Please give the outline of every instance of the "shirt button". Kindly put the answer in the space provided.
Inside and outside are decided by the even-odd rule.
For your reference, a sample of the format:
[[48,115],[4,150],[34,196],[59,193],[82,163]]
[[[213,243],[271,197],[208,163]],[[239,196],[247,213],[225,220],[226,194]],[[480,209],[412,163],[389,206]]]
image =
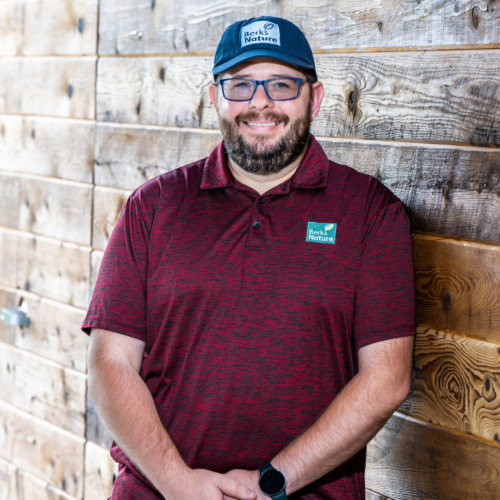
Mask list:
[[265,199],[263,198],[259,198],[258,202],[261,204],[264,204],[265,203]]
[[253,222],[253,226],[255,229],[259,229],[261,226],[260,220],[259,222],[258,220]]

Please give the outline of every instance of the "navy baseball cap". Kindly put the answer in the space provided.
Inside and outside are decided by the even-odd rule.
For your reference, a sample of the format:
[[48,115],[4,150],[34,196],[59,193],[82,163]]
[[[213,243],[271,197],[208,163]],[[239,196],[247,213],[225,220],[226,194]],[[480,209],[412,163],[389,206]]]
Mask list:
[[267,57],[285,62],[297,67],[313,71],[315,80],[317,80],[314,58],[310,45],[301,30],[293,23],[283,18],[266,16],[235,22],[225,31],[217,47],[214,59],[214,66],[213,70],[214,78],[219,74],[247,60],[258,57]]

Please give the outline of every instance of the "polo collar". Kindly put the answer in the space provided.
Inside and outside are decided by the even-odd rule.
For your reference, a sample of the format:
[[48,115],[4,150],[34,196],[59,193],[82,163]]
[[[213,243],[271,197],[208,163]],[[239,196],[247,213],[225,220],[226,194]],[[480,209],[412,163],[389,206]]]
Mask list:
[[[280,194],[287,194],[291,188],[302,188],[309,189],[326,187],[328,182],[329,161],[321,146],[311,133],[308,149],[299,167],[291,178],[270,191],[276,190]],[[229,168],[227,154],[222,140],[208,157],[203,168],[203,174],[200,189],[204,190],[234,187],[236,182]]]

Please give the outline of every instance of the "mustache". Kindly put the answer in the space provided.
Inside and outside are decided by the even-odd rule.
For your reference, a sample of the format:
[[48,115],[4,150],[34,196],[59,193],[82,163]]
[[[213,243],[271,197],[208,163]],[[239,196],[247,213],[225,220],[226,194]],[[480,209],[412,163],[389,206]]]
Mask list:
[[255,122],[260,120],[263,118],[267,121],[279,122],[283,122],[285,126],[289,123],[290,119],[287,115],[270,112],[266,112],[262,114],[255,112],[250,112],[246,113],[243,113],[235,117],[235,123],[239,126],[241,122]]

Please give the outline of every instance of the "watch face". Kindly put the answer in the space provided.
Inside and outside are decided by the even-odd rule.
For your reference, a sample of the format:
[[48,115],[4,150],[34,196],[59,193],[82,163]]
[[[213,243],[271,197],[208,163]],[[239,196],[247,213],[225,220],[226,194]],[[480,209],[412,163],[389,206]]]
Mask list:
[[261,477],[259,482],[261,490],[268,495],[274,495],[278,493],[282,490],[285,485],[285,479],[284,475],[280,472],[274,469],[270,469],[265,472]]

